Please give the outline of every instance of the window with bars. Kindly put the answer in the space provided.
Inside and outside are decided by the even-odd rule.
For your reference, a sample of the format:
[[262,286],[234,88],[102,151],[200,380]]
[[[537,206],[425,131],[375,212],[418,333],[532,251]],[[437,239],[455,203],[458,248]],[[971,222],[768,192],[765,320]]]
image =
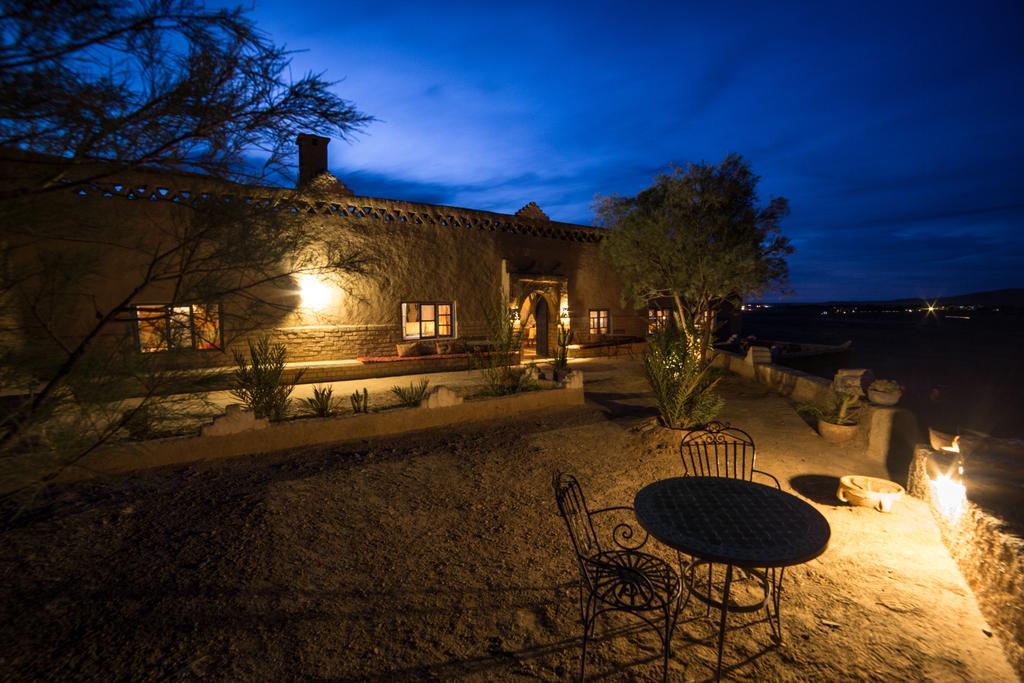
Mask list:
[[671,310],[663,308],[648,308],[648,334],[653,334],[658,331],[666,328],[670,319]]
[[610,313],[609,309],[589,309],[589,330],[591,335],[605,335],[610,333]]
[[135,307],[136,333],[139,350],[144,353],[178,350],[217,350],[222,348],[221,304],[189,304],[187,305],[140,305]]
[[403,339],[447,338],[454,336],[455,326],[455,306],[450,302],[403,302],[401,311],[403,328]]

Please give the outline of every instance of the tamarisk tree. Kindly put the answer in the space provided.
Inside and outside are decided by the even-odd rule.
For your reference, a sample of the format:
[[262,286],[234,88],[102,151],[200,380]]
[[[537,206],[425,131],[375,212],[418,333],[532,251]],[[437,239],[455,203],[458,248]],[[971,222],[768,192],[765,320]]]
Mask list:
[[[311,230],[303,208],[323,201],[317,190],[252,189],[286,173],[298,133],[311,132],[346,140],[372,119],[333,92],[336,85],[317,73],[291,77],[288,50],[274,43],[239,9],[211,9],[191,0],[9,0],[0,11],[0,381],[7,395],[0,405],[0,477],[44,483],[161,403],[170,374],[127,343],[134,305],[143,297],[172,303],[233,300],[238,320],[248,320],[251,312],[289,304],[278,295],[301,273],[340,277],[367,271],[367,249],[342,230]],[[114,198],[99,211],[84,209],[77,193],[102,196],[104,183],[174,183],[196,191],[186,200],[127,204]],[[112,400],[129,389],[135,398],[127,404]]]
[[694,164],[658,176],[652,186],[631,197],[613,196],[598,199],[597,217],[607,230],[601,249],[624,280],[624,299],[640,308],[663,297],[672,300],[678,330],[687,336],[692,352],[705,362],[712,344],[717,310],[725,302],[738,303],[742,297],[761,294],[770,288],[785,286],[788,273],[786,256],[793,251],[788,239],[780,233],[780,220],[789,212],[786,198],[772,198],[765,207],[759,206],[756,189],[759,179],[740,155],[730,154],[718,165]]

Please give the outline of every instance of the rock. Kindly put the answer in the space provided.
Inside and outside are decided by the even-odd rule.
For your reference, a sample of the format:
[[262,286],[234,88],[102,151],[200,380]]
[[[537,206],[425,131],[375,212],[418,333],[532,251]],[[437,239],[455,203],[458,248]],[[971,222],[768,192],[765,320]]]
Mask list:
[[836,372],[833,381],[833,388],[839,392],[851,392],[859,398],[864,398],[866,394],[866,389],[875,379],[873,371],[869,369],[841,369]]
[[206,437],[228,435],[245,431],[263,429],[269,427],[269,421],[265,418],[256,418],[253,413],[240,404],[230,404],[226,407],[224,415],[216,418],[213,423],[202,427],[201,436]]
[[463,403],[463,398],[450,389],[444,386],[439,385],[434,387],[425,399],[420,404],[420,408],[431,409],[449,407]]

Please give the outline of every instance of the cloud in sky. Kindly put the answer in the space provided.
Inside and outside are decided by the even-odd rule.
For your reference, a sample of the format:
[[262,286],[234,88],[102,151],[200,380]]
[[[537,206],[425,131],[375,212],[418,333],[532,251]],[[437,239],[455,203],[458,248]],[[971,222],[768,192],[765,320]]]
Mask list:
[[1024,56],[1020,38],[1024,9],[1019,3],[832,5],[770,3],[754,9],[727,4],[523,3],[293,3],[260,1],[253,16],[275,40],[306,51],[295,54],[294,70],[325,71],[340,82],[337,91],[380,120],[352,142],[332,144],[332,169],[359,193],[507,212],[535,200],[555,219],[590,224],[594,194],[635,194],[670,162],[717,161],[733,150],[745,155],[762,178],[762,194],[788,196],[793,210],[783,227],[799,249],[791,261],[794,299],[893,297],[1023,285],[1017,264],[1024,258]]

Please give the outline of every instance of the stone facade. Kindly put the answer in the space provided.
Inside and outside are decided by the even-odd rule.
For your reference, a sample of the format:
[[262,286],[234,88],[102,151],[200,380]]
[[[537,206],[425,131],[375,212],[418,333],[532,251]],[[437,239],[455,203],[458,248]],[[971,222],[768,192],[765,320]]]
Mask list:
[[[488,335],[488,315],[498,297],[512,312],[528,297],[539,294],[548,302],[548,349],[553,350],[559,322],[569,322],[577,342],[589,341],[589,310],[609,310],[611,335],[644,335],[647,316],[621,305],[621,283],[600,254],[601,229],[552,221],[532,202],[515,215],[347,195],[339,191],[321,193],[322,201],[295,198],[273,189],[217,185],[200,177],[139,172],[129,181],[107,180],[76,186],[50,201],[61,206],[61,219],[108,225],[112,233],[134,241],[131,249],[101,253],[80,300],[89,306],[68,305],[67,330],[88,329],[96,314],[120,304],[139,279],[148,245],[179,226],[195,200],[247,203],[300,216],[315,234],[341,235],[355,247],[375,257],[369,274],[327,284],[329,304],[313,312],[304,306],[300,281],[271,293],[275,303],[256,318],[242,313],[233,300],[222,300],[224,348],[216,350],[184,350],[152,353],[168,368],[231,366],[233,350],[247,350],[247,339],[265,335],[286,345],[290,361],[313,362],[396,355],[395,345],[403,341],[402,303],[446,302],[454,308],[454,338],[479,341]],[[131,299],[139,305],[172,304],[173,291],[152,286]],[[135,322],[128,316],[108,334],[111,343],[119,341],[137,345]],[[316,179],[317,163],[306,161],[306,173]]]

